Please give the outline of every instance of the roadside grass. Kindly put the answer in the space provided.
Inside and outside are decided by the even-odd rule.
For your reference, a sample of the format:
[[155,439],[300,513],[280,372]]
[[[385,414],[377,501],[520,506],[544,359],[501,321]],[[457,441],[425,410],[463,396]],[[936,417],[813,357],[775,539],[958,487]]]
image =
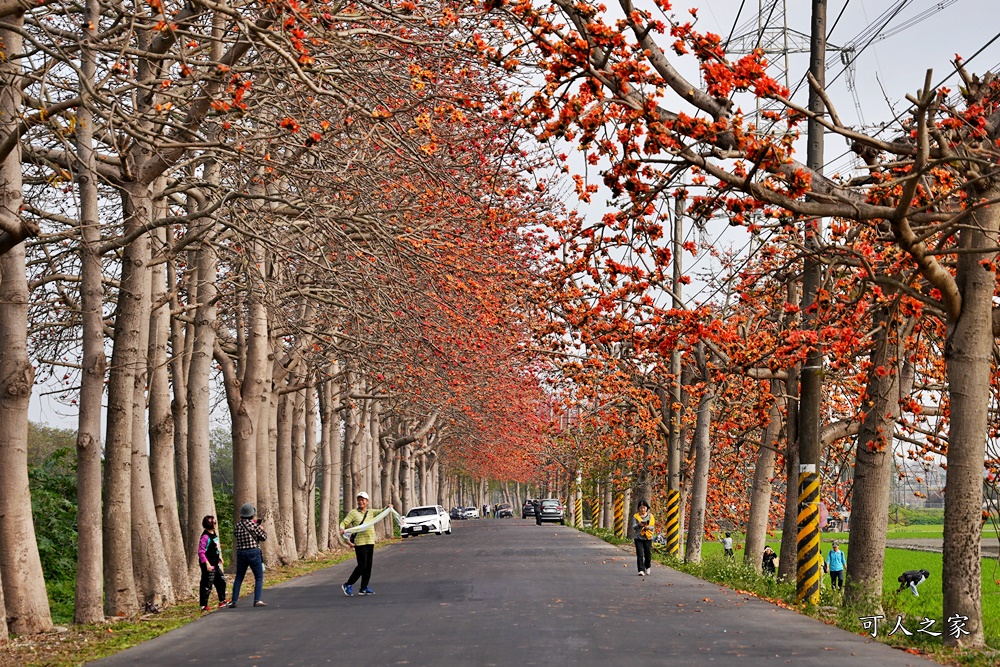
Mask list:
[[[965,667],[996,667],[1000,662],[1000,595],[1000,565],[996,559],[982,559],[983,627],[988,648],[984,650],[954,649],[943,646],[942,635],[935,637],[926,632],[947,632],[943,611],[942,580],[942,555],[938,553],[890,548],[886,550],[882,602],[884,618],[879,619],[874,639],[900,649],[925,654],[940,663]],[[866,628],[862,619],[873,615],[873,610],[843,608],[841,593],[830,588],[829,575],[825,576],[818,606],[798,604],[795,580],[784,581],[760,574],[744,563],[741,536],[735,534],[736,558],[725,558],[720,541],[706,541],[703,545],[701,563],[687,563],[669,556],[658,548],[654,548],[654,560],[675,569],[778,604],[859,635],[872,636],[872,626]],[[897,595],[899,573],[911,569],[927,569],[933,575],[918,588],[919,596],[914,598],[908,588]],[[614,545],[631,545],[631,540],[615,537],[608,529],[582,529]],[[833,539],[839,539],[846,554],[847,533],[823,533],[821,552],[825,556]],[[914,634],[909,636],[894,628],[899,617],[903,628]],[[777,552],[780,547],[780,538],[766,542]],[[930,626],[924,619],[934,620]]]
[[[89,625],[71,625],[63,631],[11,638],[9,645],[0,648],[0,665],[7,667],[75,667],[116,653],[163,634],[207,615],[199,610],[196,597],[179,603],[160,612],[127,619],[109,619],[108,623]],[[353,552],[348,549],[327,552],[314,559],[300,561],[286,566],[268,567],[265,577],[265,589],[296,577],[305,575],[353,558]],[[253,583],[252,573],[249,572],[243,583],[243,591],[252,591]],[[232,577],[228,577],[228,591],[232,585]],[[392,543],[388,539],[378,545]]]

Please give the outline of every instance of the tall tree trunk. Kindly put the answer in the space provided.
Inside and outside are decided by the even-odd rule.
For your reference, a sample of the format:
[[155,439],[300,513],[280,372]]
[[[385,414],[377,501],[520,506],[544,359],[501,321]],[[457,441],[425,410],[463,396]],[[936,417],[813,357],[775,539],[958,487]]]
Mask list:
[[[132,449],[133,412],[136,375],[145,372],[145,358],[140,359],[140,349],[149,342],[141,336],[148,326],[147,299],[146,239],[138,239],[126,246],[123,254],[120,285],[115,314],[114,341],[108,387],[107,436],[105,459],[104,537],[105,603],[106,615],[130,616],[138,612],[138,598],[133,566],[134,552],[132,541]],[[149,221],[149,194],[146,186],[132,182],[123,194],[126,235],[142,230]]]
[[[150,273],[148,265],[151,254],[149,233],[132,242],[137,246],[137,259],[141,258],[142,265],[136,269],[140,272],[143,298],[139,304],[139,344],[136,360],[136,371],[133,378],[131,444],[131,522],[133,557],[133,573],[142,599],[158,608],[173,603],[175,599],[155,509],[147,452],[146,423],[149,330],[150,322]],[[144,192],[141,199],[128,198],[126,208],[127,214],[147,220],[153,220],[152,199]]]
[[[170,317],[170,369],[172,396],[170,408],[173,421],[176,496],[182,537],[188,535],[187,526],[189,509],[188,496],[189,481],[188,474],[188,378],[194,338],[193,329],[177,317]],[[197,303],[197,270],[193,262],[187,275],[194,279],[189,282],[189,303]],[[181,303],[176,290],[171,290],[170,311],[179,312]],[[178,281],[173,262],[167,265],[168,281],[172,288]],[[168,234],[168,242],[172,235]]]
[[280,557],[283,563],[295,562],[298,558],[293,518],[294,496],[292,446],[292,407],[294,399],[294,393],[285,393],[280,396],[278,404],[277,473],[278,495],[278,513],[276,519],[276,529],[281,551]]
[[[170,317],[165,265],[161,262],[152,267],[152,302],[155,307],[151,314],[148,353],[150,382],[149,389],[150,474],[156,514],[168,568],[175,595],[179,598],[189,597],[191,590],[179,517],[176,493],[174,438],[174,423],[172,414],[167,359],[167,345],[170,332]],[[166,249],[166,230],[160,227],[155,233],[157,241],[156,250],[160,252]]]
[[[270,368],[271,380],[268,385],[267,420],[266,453],[267,471],[267,487],[269,495],[269,507],[265,508],[264,525],[269,534],[276,537],[263,543],[263,554],[269,563],[286,563],[282,544],[279,538],[278,520],[281,512],[278,476],[278,437],[279,395],[275,382],[274,363]],[[270,349],[273,357],[274,343],[272,339]],[[262,445],[258,442],[258,453]],[[258,466],[258,475],[261,472]]]
[[[945,635],[947,645],[983,646],[984,632],[982,619],[981,548],[983,485],[985,446],[988,433],[992,352],[995,344],[992,326],[993,299],[998,275],[980,262],[993,266],[997,255],[994,250],[1000,225],[1000,212],[994,206],[975,211],[968,226],[960,231],[960,247],[978,251],[958,255],[956,280],[962,295],[961,310],[956,322],[949,319],[945,350],[951,413],[948,450],[943,559],[943,611],[945,619],[968,617],[963,629],[970,634]],[[982,195],[988,199],[999,195],[995,187]]]
[[[93,115],[89,106],[90,96],[87,86],[81,86],[80,94],[85,101],[77,109],[76,141],[79,163],[77,181],[80,203],[81,239],[81,271],[80,294],[82,326],[82,365],[77,438],[77,564],[74,615],[74,623],[85,624],[103,622],[103,563],[101,481],[101,414],[107,362],[104,346],[104,328],[103,313],[104,295],[102,263],[100,254],[99,205],[96,158],[93,146]],[[81,29],[86,37],[81,49],[81,77],[88,82],[96,81],[96,56],[93,48],[100,12],[100,0],[87,0]]]
[[[233,449],[234,483],[234,516],[238,513],[239,507],[247,501],[259,506],[262,495],[258,488],[258,432],[267,432],[267,414],[262,411],[262,398],[266,381],[264,375],[270,371],[268,360],[269,336],[266,312],[259,289],[248,296],[248,319],[245,332],[243,326],[238,326],[238,368],[217,343],[214,349],[215,357],[223,372],[224,385],[230,414]],[[251,273],[248,277],[252,288],[261,277],[259,273]],[[257,506],[259,517],[263,510]]]
[[400,494],[402,505],[401,514],[406,515],[413,505],[412,494],[412,461],[413,453],[411,444],[405,444],[400,453],[400,463],[399,478]]
[[331,450],[333,413],[332,402],[333,383],[328,379],[320,383],[318,389],[319,411],[321,432],[319,445],[321,461],[319,468],[322,478],[320,489],[320,508],[317,546],[320,551],[325,551],[331,547],[330,534],[331,497],[334,485],[331,476],[332,468],[331,464],[332,454]]
[[[340,409],[341,399],[340,385],[335,380],[330,386],[331,391],[330,408],[330,440],[331,460],[330,467],[331,489],[329,498],[330,524],[329,543],[331,547],[338,544],[336,535],[339,535],[338,525],[340,520],[343,476],[343,468]],[[338,374],[337,365],[335,361],[332,374],[335,378]]]
[[770,380],[770,392],[774,399],[769,412],[769,421],[762,435],[761,445],[758,451],[754,474],[745,545],[744,562],[759,572],[761,568],[761,560],[765,544],[771,503],[772,485],[771,481],[775,474],[776,447],[782,424],[782,418],[785,401],[780,380]]
[[318,551],[316,529],[316,470],[317,448],[316,428],[317,412],[314,379],[310,380],[304,391],[305,397],[305,443],[304,450],[305,466],[305,487],[303,492],[306,514],[306,534],[305,555],[308,559]]
[[342,468],[343,501],[345,505],[345,509],[353,507],[356,495],[361,489],[356,488],[354,484],[354,474],[353,470],[356,444],[359,426],[359,415],[356,401],[349,397],[357,392],[353,373],[348,373],[345,383],[346,400],[344,446]]
[[425,505],[427,496],[427,465],[426,456],[422,455],[415,457],[414,475],[415,479],[414,485],[416,494],[415,505]]
[[354,432],[355,440],[352,450],[351,468],[352,480],[355,495],[362,491],[368,492],[370,497],[371,493],[366,483],[367,444],[370,434],[368,419],[370,412],[370,400],[366,399],[362,403]]
[[[216,285],[218,278],[216,251],[212,244],[205,242],[197,253],[197,283],[198,305],[195,314],[194,344],[190,362],[187,387],[188,391],[188,511],[186,540],[189,572],[194,580],[199,570],[197,550],[202,530],[202,518],[206,515],[216,515],[211,477],[210,456],[210,417],[211,403],[210,376],[216,338],[217,301],[218,293]],[[210,221],[203,221],[202,225],[211,225]],[[203,228],[200,233],[209,234]]]
[[[368,448],[367,446],[369,466],[368,477],[370,481],[370,490],[371,496],[376,502],[380,502],[380,506],[385,507],[380,501],[383,497],[381,478],[381,454],[380,450],[381,430],[381,402],[377,399],[372,399],[369,417]],[[391,522],[386,522],[381,525],[391,532],[392,528]]]
[[786,443],[784,459],[785,487],[785,496],[782,540],[779,555],[778,578],[795,580],[797,573],[798,498],[798,467],[799,463],[797,442],[798,406],[798,367],[790,367],[788,371],[788,376],[785,382],[785,392],[788,397],[785,427],[785,439]]
[[403,452],[399,450],[390,449],[393,458],[391,463],[392,471],[390,475],[391,480],[390,489],[392,500],[392,505],[405,515],[407,511],[403,507],[401,484],[402,484],[402,468]]
[[708,373],[703,344],[699,342],[697,349],[699,366],[705,386],[699,402],[694,436],[695,458],[695,469],[691,485],[691,493],[689,525],[685,554],[685,562],[701,562],[701,549],[705,528],[708,482],[711,457],[711,443],[710,436],[714,398],[714,393]]
[[[297,389],[292,396],[291,462],[292,466],[293,500],[293,523],[296,547],[299,558],[304,557],[307,550],[307,541],[306,470],[304,438],[305,420],[305,389]],[[300,384],[302,377],[294,379],[293,384]]]
[[394,506],[392,494],[393,483],[392,479],[393,459],[393,452],[390,446],[385,442],[380,442],[378,446],[378,450],[380,462],[380,482],[382,506]]
[[881,306],[874,320],[875,335],[865,391],[860,400],[864,415],[857,438],[851,505],[851,523],[849,535],[849,551],[852,555],[847,565],[844,601],[845,606],[863,606],[880,614],[891,478],[894,471],[893,436],[896,422],[900,415],[900,382],[903,341],[912,328],[912,321],[900,326],[896,303]]
[[[11,632],[22,634],[43,632],[52,629],[50,612],[33,524],[27,462],[28,411],[34,378],[34,370],[27,353],[28,306],[29,294],[26,271],[25,246],[22,242],[0,255],[0,397],[0,491],[0,582],[3,586],[6,620]],[[0,61],[0,130],[6,136],[17,131],[18,119],[22,116],[21,71],[22,39],[18,31],[24,24],[23,14],[0,23],[0,38],[6,57]],[[22,204],[21,152],[19,145],[4,159],[0,172],[0,216],[7,218],[5,228],[17,227]]]
[[0,575],[0,647],[6,645],[9,639],[9,635],[3,591],[2,580],[2,575]]
[[[273,394],[272,389],[271,364],[266,353],[260,400],[257,409],[257,426],[255,441],[256,451],[255,456],[257,484],[257,505],[258,515],[262,520],[262,526],[268,535],[276,535],[274,519],[276,512],[276,497],[271,483],[274,478],[274,466],[272,462],[273,444],[271,440],[273,419],[272,402]],[[276,564],[275,539],[261,544],[263,558],[266,564]],[[265,339],[265,350],[268,354],[270,350],[269,341]]]

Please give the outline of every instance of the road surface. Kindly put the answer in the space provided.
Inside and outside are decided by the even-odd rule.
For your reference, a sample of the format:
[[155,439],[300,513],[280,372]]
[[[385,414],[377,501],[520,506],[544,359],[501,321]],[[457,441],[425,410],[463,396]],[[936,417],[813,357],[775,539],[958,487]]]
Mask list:
[[723,665],[727,667],[874,664],[883,667],[937,664],[740,593],[655,564],[650,577],[638,577],[633,555],[569,527],[509,519],[455,522],[452,536],[425,535],[375,550],[372,597],[346,597],[339,588],[353,567],[353,560],[265,590],[266,608],[253,608],[244,597],[237,609],[221,610],[139,646],[93,664],[107,667],[126,666],[235,665],[248,667],[346,665],[570,665],[577,667],[617,665]]

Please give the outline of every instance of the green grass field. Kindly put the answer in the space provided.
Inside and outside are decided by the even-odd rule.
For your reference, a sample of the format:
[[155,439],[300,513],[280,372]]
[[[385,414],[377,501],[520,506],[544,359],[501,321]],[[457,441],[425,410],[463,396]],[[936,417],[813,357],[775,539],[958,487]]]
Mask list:
[[[942,578],[942,553],[887,548],[885,554],[885,562],[882,601],[885,619],[879,621],[879,635],[892,631],[898,616],[903,616],[903,627],[916,633],[909,638],[900,631],[893,636],[893,644],[926,646],[934,643],[941,644],[941,637],[915,632],[919,627],[932,632],[945,632],[946,620],[943,615]],[[984,629],[987,643],[993,648],[1000,648],[1000,562],[994,558],[983,558],[982,563],[982,600]],[[932,575],[918,588],[919,596],[914,597],[908,588],[896,595],[899,585],[897,578],[902,572],[913,569],[927,569]],[[703,558],[707,568],[712,561],[725,562],[720,542],[714,541],[703,544]],[[940,537],[942,526],[908,526],[904,537]],[[780,584],[767,585],[763,592],[751,587],[746,588],[771,597],[770,593],[778,593],[778,597],[791,602],[794,598],[794,583],[786,585],[789,590],[782,589]],[[849,561],[846,533],[824,533],[820,550],[824,556],[830,550],[832,539],[838,539]],[[829,575],[825,575],[820,605],[839,605],[839,594],[831,590]],[[860,617],[864,610],[859,610],[855,628],[848,627],[852,619],[845,616],[837,624],[860,633],[864,630]],[[780,539],[767,542],[777,552],[780,548]],[[742,565],[741,550],[737,550],[736,562]],[[923,619],[932,619],[933,625],[925,626]],[[900,533],[890,533],[890,538],[900,537]],[[747,582],[740,581],[733,584],[739,587]],[[885,629],[881,629],[881,623],[890,623]],[[742,547],[741,540],[737,539],[737,548]]]

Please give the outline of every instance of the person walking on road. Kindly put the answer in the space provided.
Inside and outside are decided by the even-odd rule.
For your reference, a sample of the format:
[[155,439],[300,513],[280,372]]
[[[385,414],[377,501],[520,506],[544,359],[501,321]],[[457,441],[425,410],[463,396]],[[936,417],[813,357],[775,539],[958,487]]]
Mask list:
[[261,607],[268,606],[261,600],[263,587],[264,571],[261,551],[258,543],[267,540],[266,532],[260,526],[261,520],[255,518],[256,512],[254,505],[248,502],[242,505],[240,511],[240,519],[234,527],[234,544],[236,551],[236,575],[233,587],[232,599],[229,604],[229,608],[235,608],[239,599],[241,587],[247,569],[250,568],[255,578],[253,607]]
[[638,504],[638,510],[632,517],[632,534],[635,545],[638,571],[639,576],[649,575],[651,566],[651,550],[655,519],[650,510],[649,503],[645,500],[640,500]]
[[[369,587],[372,570],[375,539],[374,524],[348,538],[355,553],[357,564],[349,578],[342,586],[343,593],[348,596],[353,596],[353,586],[360,578],[360,586],[359,595],[375,595]],[[362,526],[370,519],[385,511],[385,508],[379,509],[373,509],[369,507],[370,502],[369,495],[363,491],[357,495],[357,507],[351,510],[340,524],[341,530],[355,526]]]
[[828,569],[831,579],[831,584],[833,589],[843,589],[844,581],[844,573],[846,566],[846,559],[844,554],[839,548],[839,542],[835,540],[832,544],[832,549],[827,555],[825,561],[825,568]]
[[202,611],[209,611],[208,601],[213,585],[217,592],[219,600],[219,608],[225,607],[228,603],[226,596],[226,581],[224,575],[224,565],[218,536],[216,532],[216,517],[209,515],[204,517],[202,522],[204,530],[200,539],[198,551],[201,576],[199,591],[199,606]]
[[542,525],[541,516],[541,503],[539,499],[534,499],[532,502],[534,514],[536,525]]

